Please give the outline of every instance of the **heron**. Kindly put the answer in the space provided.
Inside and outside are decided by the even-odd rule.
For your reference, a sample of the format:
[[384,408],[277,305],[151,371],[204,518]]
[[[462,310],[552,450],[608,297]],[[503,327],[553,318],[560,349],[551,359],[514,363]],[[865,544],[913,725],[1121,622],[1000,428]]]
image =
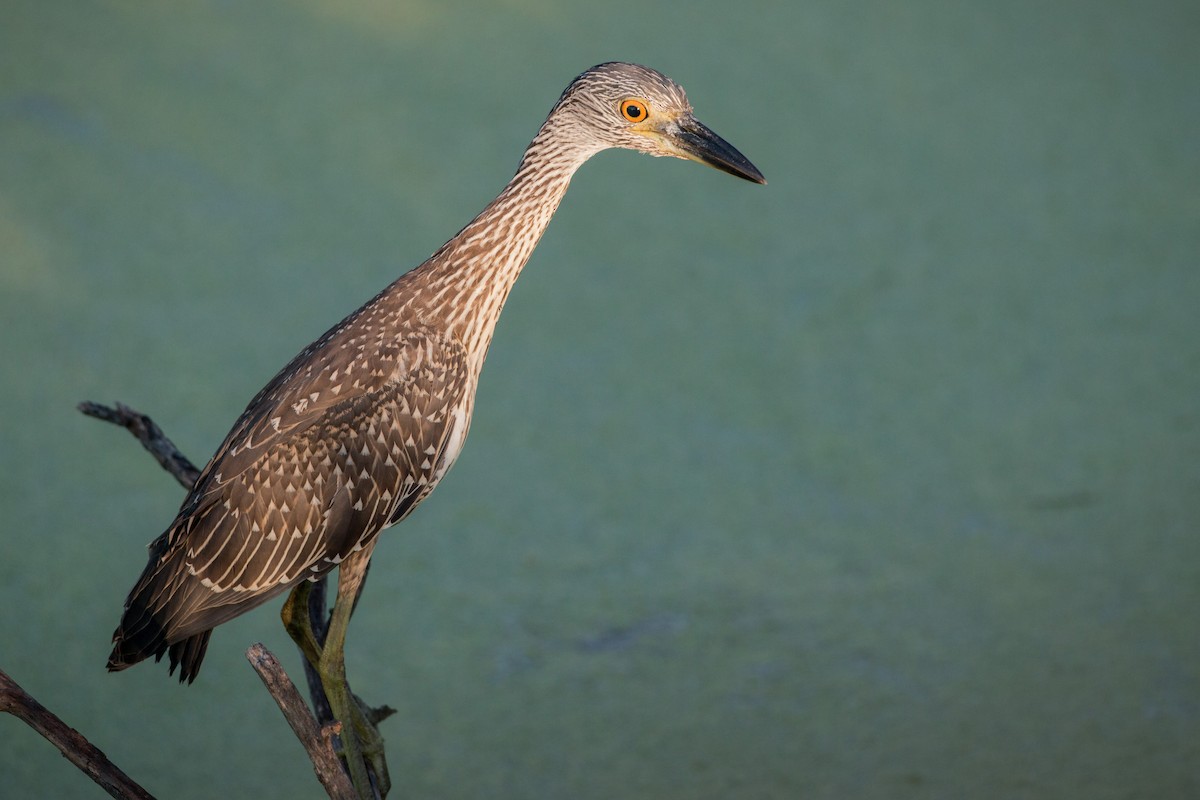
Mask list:
[[695,161],[762,185],[762,173],[740,152],[695,118],[683,88],[659,71],[632,63],[608,62],[589,69],[570,81],[527,148],[512,179],[480,213],[418,267],[405,273],[299,353],[255,395],[200,474],[168,528],[149,545],[148,563],[127,598],[107,666],[120,671],[149,657],[169,656],[170,673],[191,684],[199,672],[214,627],[339,568],[338,594],[324,647],[306,653],[323,677],[344,673],[343,650],[347,622],[380,531],[405,519],[434,489],[458,459],[468,433],[480,374],[504,303],[559,205],[576,170],[598,151],[620,148]]

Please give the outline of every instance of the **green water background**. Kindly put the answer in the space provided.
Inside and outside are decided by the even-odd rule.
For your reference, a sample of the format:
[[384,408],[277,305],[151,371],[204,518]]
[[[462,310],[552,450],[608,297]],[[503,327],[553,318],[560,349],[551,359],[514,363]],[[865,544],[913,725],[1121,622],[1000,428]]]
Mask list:
[[[1190,2],[640,2],[90,3],[6,2],[0,50],[0,666],[161,798],[320,797],[305,758],[241,653],[259,639],[297,665],[272,608],[221,627],[196,685],[182,689],[153,664],[112,676],[102,669],[122,601],[182,494],[125,433],[79,416],[78,400],[121,400],[153,415],[193,459],[205,460],[254,391],[302,346],[449,237],[502,186],[541,119],[570,77],[599,60],[641,60],[680,80],[702,119],[754,159],[771,183],[761,188],[682,162],[606,152],[584,168],[509,302],[484,373],[471,440],[453,474],[412,519],[385,537],[350,637],[349,670],[359,694],[400,709],[384,726],[397,798],[1172,798],[1200,797],[1200,5]],[[0,717],[0,795],[16,798],[104,796],[14,718]]]

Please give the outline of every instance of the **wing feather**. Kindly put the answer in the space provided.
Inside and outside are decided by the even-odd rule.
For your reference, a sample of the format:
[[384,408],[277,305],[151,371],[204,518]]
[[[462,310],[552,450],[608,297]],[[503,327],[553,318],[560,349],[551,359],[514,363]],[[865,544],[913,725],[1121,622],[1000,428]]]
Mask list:
[[281,373],[251,404],[190,493],[171,528],[151,545],[151,561],[129,597],[117,640],[135,627],[162,633],[158,641],[173,644],[227,621],[304,579],[314,579],[330,571],[352,552],[372,544],[380,530],[403,517],[431,491],[457,454],[463,434],[461,420],[472,390],[465,350],[458,341],[435,337],[428,330],[417,330],[383,345],[367,370],[362,358],[323,356],[326,351],[339,349],[331,339],[323,349],[307,353],[310,361],[325,366]]

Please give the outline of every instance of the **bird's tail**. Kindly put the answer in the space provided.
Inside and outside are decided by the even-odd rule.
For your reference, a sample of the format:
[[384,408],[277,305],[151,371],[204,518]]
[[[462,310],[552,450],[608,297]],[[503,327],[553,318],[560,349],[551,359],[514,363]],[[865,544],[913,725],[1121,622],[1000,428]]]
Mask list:
[[190,631],[181,629],[180,621],[188,615],[182,612],[191,605],[191,588],[185,578],[186,574],[166,546],[167,538],[165,534],[151,545],[151,558],[146,568],[127,598],[121,621],[113,635],[113,648],[107,663],[108,671],[123,670],[151,656],[157,661],[165,654],[169,655],[170,675],[180,668],[180,681],[190,683],[195,679],[205,655],[212,629],[192,625]]
[[179,680],[190,684],[195,679],[205,655],[211,634],[211,629],[173,643],[168,644],[160,629],[149,635],[126,636],[119,627],[114,636],[114,646],[107,663],[108,671],[121,671],[153,655],[158,662],[167,653],[170,662],[169,673],[173,674],[179,668]]

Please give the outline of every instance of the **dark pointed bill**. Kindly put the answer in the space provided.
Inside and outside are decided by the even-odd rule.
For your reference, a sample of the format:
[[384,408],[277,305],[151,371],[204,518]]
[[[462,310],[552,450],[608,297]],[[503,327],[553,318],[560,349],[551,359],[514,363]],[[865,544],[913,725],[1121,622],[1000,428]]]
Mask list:
[[735,176],[760,184],[766,184],[765,178],[753,164],[735,148],[706,126],[693,118],[680,120],[677,132],[673,138],[676,145],[690,158]]

